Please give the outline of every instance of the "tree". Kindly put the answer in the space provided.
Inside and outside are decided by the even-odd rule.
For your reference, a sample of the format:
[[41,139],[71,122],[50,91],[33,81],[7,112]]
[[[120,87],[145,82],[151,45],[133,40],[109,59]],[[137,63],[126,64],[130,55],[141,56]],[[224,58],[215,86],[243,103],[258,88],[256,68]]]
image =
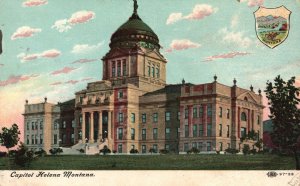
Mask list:
[[20,139],[18,135],[20,134],[20,132],[17,124],[13,124],[11,128],[2,127],[2,133],[0,133],[0,141],[1,145],[6,147],[9,153],[9,148],[11,148],[18,144],[19,139]]
[[19,146],[18,150],[17,150],[14,158],[14,162],[18,165],[24,167],[29,167],[30,162],[32,161],[34,157],[34,153],[32,151],[28,151],[28,148],[23,144],[25,143],[21,143]]
[[99,153],[103,153],[103,155],[106,155],[107,153],[111,153],[111,151],[106,144],[103,148],[103,149],[100,150]]
[[263,141],[264,140],[260,139],[254,144],[258,149],[258,151],[261,151],[262,147]]
[[267,86],[265,91],[268,99],[268,104],[270,108],[270,113],[269,117],[273,122],[273,132],[271,135],[272,140],[279,148],[280,151],[285,150],[293,152],[295,159],[296,165],[296,169],[300,171],[300,162],[299,157],[297,154],[297,143],[299,139],[300,135],[300,111],[297,107],[300,102],[299,95],[300,89],[294,86],[295,80],[295,76],[286,82],[278,75],[274,80],[274,84],[268,81]]

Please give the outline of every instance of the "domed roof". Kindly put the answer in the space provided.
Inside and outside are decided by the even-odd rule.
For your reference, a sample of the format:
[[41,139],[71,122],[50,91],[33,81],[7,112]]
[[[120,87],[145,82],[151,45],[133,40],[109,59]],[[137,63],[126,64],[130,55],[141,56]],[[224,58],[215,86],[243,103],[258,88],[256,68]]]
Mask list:
[[117,29],[113,34],[111,38],[111,40],[110,47],[113,48],[117,47],[122,48],[131,48],[137,45],[138,44],[144,47],[155,49],[153,48],[160,49],[159,40],[157,36],[151,28],[145,23],[142,20],[138,15],[137,12],[137,7],[135,7],[134,12],[127,22],[126,22]]

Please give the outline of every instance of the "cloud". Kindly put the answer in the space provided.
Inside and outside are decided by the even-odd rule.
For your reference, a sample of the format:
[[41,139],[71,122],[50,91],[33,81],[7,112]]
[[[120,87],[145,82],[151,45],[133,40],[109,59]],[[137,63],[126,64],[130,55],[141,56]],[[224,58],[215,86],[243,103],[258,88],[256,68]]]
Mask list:
[[222,54],[210,56],[205,58],[204,61],[204,62],[213,61],[217,59],[222,59],[233,58],[239,56],[243,56],[251,54],[247,52],[232,52],[228,53]]
[[191,48],[199,48],[201,45],[198,43],[193,42],[187,39],[183,39],[181,40],[173,40],[170,45],[170,48],[165,51],[168,52],[172,52],[174,50],[185,50]]
[[31,37],[36,33],[41,32],[41,29],[37,28],[32,28],[28,26],[22,26],[24,27],[19,27],[11,37],[11,40],[14,40],[20,38],[24,38]]
[[219,32],[223,37],[222,41],[227,43],[237,45],[237,46],[246,48],[250,46],[252,44],[252,40],[248,37],[244,36],[244,33],[242,32],[238,32],[230,31],[226,28],[224,28],[219,31]]
[[48,50],[41,52],[43,53],[39,53],[29,54],[21,53],[17,55],[17,58],[20,58],[22,63],[38,59],[39,58],[55,58],[59,56],[60,54],[61,56],[61,52],[56,49],[50,49],[52,50]]
[[185,16],[183,16],[183,14],[179,12],[180,13],[171,13],[168,18],[166,23],[167,25],[172,24],[173,24],[178,21],[185,19],[190,20],[199,20],[203,19],[208,16],[209,16],[217,11],[217,8],[213,8],[211,5],[205,4],[197,4],[193,9],[193,11],[189,14]]
[[0,67],[3,67],[4,65],[5,64],[0,64]]
[[239,20],[239,16],[238,15],[234,15],[231,20],[231,28],[236,28],[236,27],[238,24]]
[[167,25],[172,24],[182,19],[183,19],[183,14],[181,13],[171,13],[168,18],[166,23]]
[[22,3],[23,7],[33,7],[43,5],[48,4],[48,0],[28,0]]
[[73,13],[69,19],[65,19],[57,20],[51,28],[57,29],[60,32],[65,32],[72,28],[74,26],[78,24],[85,23],[95,18],[95,13],[91,11],[81,10],[83,11],[80,11]]
[[30,79],[39,76],[37,75],[19,75],[17,76],[14,75],[10,76],[7,80],[1,81],[0,82],[0,86],[6,86],[12,84],[16,84],[20,82],[29,80]]
[[89,78],[84,78],[80,81],[88,81],[94,79],[94,78],[88,77]]
[[72,63],[72,64],[81,63],[88,63],[97,61],[97,59],[80,59],[78,60],[77,60],[73,62]]
[[251,7],[258,6],[262,6],[264,4],[264,0],[248,0],[248,6]]
[[70,80],[65,83],[67,84],[76,84],[80,81],[74,80]]
[[87,53],[94,50],[98,49],[102,46],[104,42],[101,42],[95,45],[82,44],[78,44],[74,45],[72,50],[71,53],[78,54],[83,53]]
[[55,71],[52,72],[51,75],[66,74],[67,74],[77,69],[78,68],[67,67],[63,67],[65,68]]
[[63,84],[62,83],[62,82],[55,82],[53,83],[49,84],[52,86]]

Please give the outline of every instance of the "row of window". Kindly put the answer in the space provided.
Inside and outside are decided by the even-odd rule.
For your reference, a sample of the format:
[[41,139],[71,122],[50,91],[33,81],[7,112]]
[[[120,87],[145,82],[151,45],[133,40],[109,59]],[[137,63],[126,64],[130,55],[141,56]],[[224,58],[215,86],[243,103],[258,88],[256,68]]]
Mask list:
[[[221,117],[222,119],[223,115],[223,108],[221,107],[219,107],[219,117]],[[229,119],[230,117],[230,109],[226,109],[226,118]]]
[[[202,105],[198,106],[200,107],[195,106],[193,107],[193,111],[192,115],[193,113],[192,117],[195,118],[202,118],[204,115],[204,106]],[[209,104],[207,106],[207,117],[212,117],[212,106],[213,105]],[[189,109],[187,108],[185,108],[185,119],[187,119],[188,118],[190,113],[189,114]]]
[[26,143],[27,145],[32,144],[30,145],[39,144],[43,144],[43,136],[44,135],[40,134],[39,139],[38,141],[38,135],[31,135],[31,143],[30,142],[30,136],[28,135],[27,134]]
[[152,66],[147,66],[148,72],[148,76],[151,77],[156,78],[160,78],[160,69],[158,68],[152,67],[154,66],[150,67]]
[[32,130],[38,130],[39,127],[41,131],[43,128],[43,121],[37,121],[35,122],[31,122],[31,125],[30,125],[30,122],[27,122],[26,126],[27,130],[30,130],[30,126],[31,126],[31,131]]
[[[210,151],[215,150],[212,147],[212,143],[208,141],[208,142],[204,143],[206,142],[192,142],[191,145],[192,145],[191,148],[196,148],[201,151]],[[218,147],[216,150],[221,151],[225,150],[223,146],[223,142],[219,142]],[[188,143],[184,143],[184,152],[188,152],[186,151],[190,150],[190,144]],[[227,148],[230,148],[230,143],[227,143]]]
[[[198,137],[196,136],[203,137],[204,135],[204,129],[203,124],[200,124],[199,127],[199,133],[196,132],[198,132],[197,125],[193,125],[193,137]],[[207,124],[206,132],[206,136],[209,137],[213,136],[212,135],[212,124]],[[184,131],[185,135],[183,136],[188,137],[189,137],[189,126],[187,125],[185,125],[185,129]]]
[[124,59],[121,61],[122,60],[112,61],[112,65],[111,76],[114,77],[126,76],[127,75],[126,66],[126,60]]

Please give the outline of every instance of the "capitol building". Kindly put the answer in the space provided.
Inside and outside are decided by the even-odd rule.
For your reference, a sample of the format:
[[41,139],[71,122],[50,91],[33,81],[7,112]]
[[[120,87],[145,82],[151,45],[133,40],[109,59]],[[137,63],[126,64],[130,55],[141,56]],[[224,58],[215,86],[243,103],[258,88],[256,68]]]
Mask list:
[[261,91],[254,93],[252,85],[249,90],[238,87],[235,78],[230,86],[219,83],[216,75],[212,78],[212,82],[197,84],[186,83],[183,79],[181,84],[167,84],[166,77],[167,61],[160,51],[161,47],[159,42],[159,38],[155,33],[139,16],[136,1],[134,11],[127,21],[123,24],[112,34],[109,45],[110,49],[102,59],[103,70],[102,75],[102,80],[88,83],[86,89],[75,92],[75,98],[64,103],[49,104],[46,97],[43,103],[31,104],[26,100],[24,116],[24,142],[30,149],[37,150],[44,149],[47,153],[52,148],[62,147],[65,153],[80,153],[78,149],[84,149],[84,154],[96,154],[106,145],[112,151],[116,153],[128,153],[134,148],[140,153],[158,152],[164,150],[175,153],[184,153],[194,147],[205,153],[221,152],[228,148],[241,150],[244,144],[249,144],[251,149],[256,140],[242,140],[249,132],[254,131],[257,139],[262,138],[262,122],[263,108]]

